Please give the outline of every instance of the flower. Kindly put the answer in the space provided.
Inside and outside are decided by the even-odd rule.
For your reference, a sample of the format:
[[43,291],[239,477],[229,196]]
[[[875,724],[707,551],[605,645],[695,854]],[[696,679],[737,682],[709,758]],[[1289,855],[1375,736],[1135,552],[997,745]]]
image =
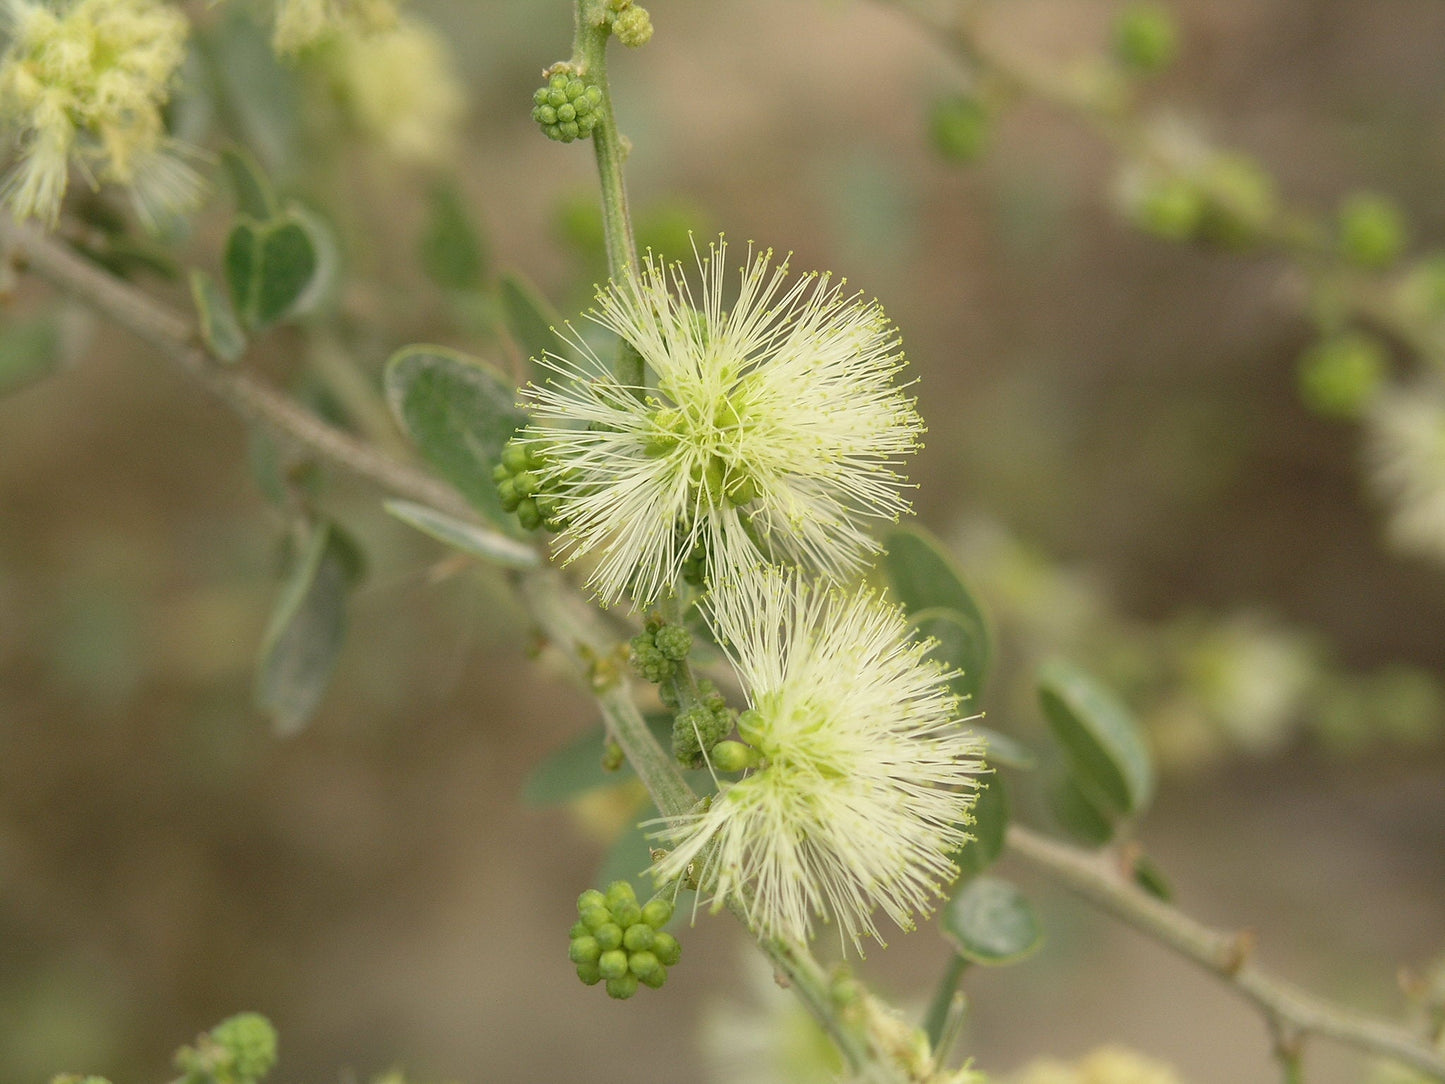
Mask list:
[[915,641],[903,612],[865,589],[853,592],[810,583],[795,571],[767,570],[739,581],[739,590],[712,594],[704,604],[708,620],[738,670],[751,706],[739,719],[739,735],[761,755],[760,765],[736,782],[725,783],[706,809],[666,820],[658,835],[673,847],[653,868],[659,882],[682,876],[692,866],[717,909],[731,896],[740,901],[758,935],[798,943],[812,937],[815,915],[836,920],[842,940],[861,950],[862,937],[882,940],[871,915],[879,907],[904,931],[958,873],[950,856],[970,838],[966,831],[983,767],[981,738],[960,726],[948,673],[926,657],[930,643]]
[[1040,1059],[1032,1062],[1010,1079],[1011,1084],[1182,1084],[1182,1080],[1173,1068],[1167,1064],[1147,1057],[1120,1045],[1112,1044],[1097,1048],[1074,1064],[1051,1059]]
[[276,13],[272,44],[275,51],[283,56],[294,54],[338,34],[346,32],[368,34],[394,29],[398,16],[394,0],[276,0]]
[[1445,403],[1437,390],[1424,387],[1381,393],[1364,417],[1373,488],[1392,505],[1388,529],[1390,540],[1404,551],[1445,560]]
[[165,216],[198,203],[204,184],[186,159],[197,154],[167,136],[161,111],[169,98],[171,82],[184,57],[188,23],[179,10],[157,0],[84,0],[58,5],[22,0],[5,0],[3,11],[11,41],[0,60],[0,116],[15,135],[19,156],[0,193],[18,218],[36,217],[53,226],[68,185],[70,163],[74,160],[88,179],[127,185],[145,226],[155,228]]
[[655,389],[623,384],[574,331],[569,339],[579,359],[547,356],[554,377],[525,393],[535,419],[524,438],[546,450],[554,463],[544,481],[556,490],[562,552],[570,559],[595,552],[600,558],[589,582],[605,605],[629,595],[644,608],[670,591],[688,563],[701,559],[704,579],[715,588],[765,562],[799,563],[839,580],[879,548],[860,523],[861,516],[896,518],[908,508],[897,466],[924,430],[912,402],[892,380],[905,363],[896,333],[877,303],[849,294],[827,274],[803,276],[789,284],[787,262],[771,267],[772,251],[748,254],[736,300],[727,308],[726,243],[719,241],[697,258],[702,285],[695,296],[678,264],[669,267],[648,255],[640,269],[599,290],[590,319],[634,347],[655,377]]

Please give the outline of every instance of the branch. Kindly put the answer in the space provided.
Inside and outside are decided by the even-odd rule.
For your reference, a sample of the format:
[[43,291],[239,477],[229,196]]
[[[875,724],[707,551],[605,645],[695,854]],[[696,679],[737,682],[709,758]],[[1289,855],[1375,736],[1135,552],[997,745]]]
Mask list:
[[328,424],[255,376],[220,365],[201,347],[193,320],[155,301],[143,291],[97,267],[60,242],[0,214],[0,246],[14,265],[32,272],[127,329],[154,348],[247,421],[257,423],[305,447],[331,463],[390,492],[416,500],[464,520],[475,521],[470,507],[456,492],[427,473],[385,455],[366,443]]
[[1247,935],[1215,931],[1121,878],[1097,855],[1049,839],[1023,826],[1011,825],[1006,839],[1010,850],[1046,876],[1214,974],[1262,1011],[1275,1036],[1290,1041],[1311,1033],[1401,1062],[1445,1082],[1445,1057],[1404,1027],[1335,1005],[1262,971],[1249,960],[1251,942]]

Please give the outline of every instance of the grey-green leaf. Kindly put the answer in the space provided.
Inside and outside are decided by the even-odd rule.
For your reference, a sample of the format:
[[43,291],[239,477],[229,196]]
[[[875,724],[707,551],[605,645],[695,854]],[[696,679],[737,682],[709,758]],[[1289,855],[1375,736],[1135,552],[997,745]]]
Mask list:
[[910,615],[916,616],[931,609],[952,611],[966,632],[970,644],[969,651],[977,677],[969,679],[975,693],[982,689],[991,655],[991,637],[981,609],[940,542],[923,528],[915,525],[893,529],[886,538],[883,563],[896,597]]
[[510,272],[499,276],[499,295],[508,329],[520,349],[530,359],[539,359],[549,351],[556,352],[565,350],[565,344],[553,329],[561,326],[562,319],[538,290],[520,274]]
[[1038,689],[1041,706],[1052,733],[1062,746],[1078,784],[1096,804],[1117,815],[1136,815],[1149,803],[1154,783],[1152,763],[1144,739],[1130,712],[1114,694],[1084,670],[1064,660],[1053,660],[1043,665],[1038,672]]
[[477,290],[482,284],[485,276],[485,257],[480,234],[457,190],[449,185],[438,185],[431,191],[429,216],[418,246],[421,265],[426,274],[438,285],[450,290],[463,291]]
[[239,324],[229,298],[220,288],[209,274],[201,270],[191,270],[190,285],[198,316],[201,336],[211,354],[224,362],[235,362],[246,349],[246,337]]
[[1009,802],[1003,780],[996,773],[986,777],[973,810],[974,823],[970,830],[975,839],[965,845],[953,856],[963,879],[976,876],[992,865],[1003,851],[1010,814]]
[[535,568],[540,562],[537,551],[526,544],[478,525],[453,518],[424,505],[400,500],[384,501],[384,509],[393,516],[438,541],[468,555],[507,567],[521,569]]
[[293,568],[274,611],[263,642],[256,684],[256,704],[269,715],[276,731],[283,736],[297,733],[308,723],[320,705],[338,659],[345,633],[347,593],[359,573],[360,559],[355,547],[333,524],[323,524],[315,529]]
[[223,269],[235,312],[249,322],[252,311],[259,278],[260,248],[260,234],[256,223],[244,220],[236,223],[228,236],[223,255]]
[[943,930],[963,957],[977,964],[998,965],[1014,963],[1036,950],[1042,941],[1041,929],[1031,904],[1012,883],[997,878],[982,875],[968,882],[946,905],[942,918]]
[[312,283],[319,267],[318,255],[309,232],[301,223],[294,220],[284,220],[273,224],[261,234],[259,254],[259,277],[255,289],[252,323],[258,327],[269,326],[292,312]]
[[265,221],[275,216],[279,210],[270,182],[248,151],[238,146],[231,146],[220,151],[220,160],[234,195],[239,214],[260,221]]
[[503,511],[491,473],[500,458],[502,448],[526,418],[515,406],[516,390],[500,373],[480,362],[441,347],[420,345],[403,348],[388,362],[385,378],[386,395],[394,415],[430,464],[491,521],[514,530],[514,519]]
[[639,899],[645,901],[654,894],[654,886],[648,871],[651,865],[651,843],[648,836],[655,826],[645,829],[640,826],[659,817],[655,806],[649,803],[635,824],[624,831],[609,850],[600,867],[595,883],[603,887],[617,880],[627,880],[632,884]]
[[983,625],[977,619],[950,609],[934,607],[914,612],[913,619],[919,638],[930,638],[936,642],[928,656],[956,674],[951,680],[952,690],[963,700],[962,709],[965,714],[978,713],[988,647]]
[[[531,805],[550,805],[569,801],[591,790],[620,783],[634,777],[631,768],[625,764],[617,771],[607,771],[602,764],[606,739],[604,727],[600,724],[548,756],[530,773],[524,785],[523,800]],[[670,740],[672,718],[665,714],[652,714],[647,717],[648,726],[659,741]]]
[[1047,793],[1049,808],[1056,822],[1071,837],[1083,845],[1096,848],[1106,845],[1114,836],[1115,824],[1112,816],[1100,808],[1093,799],[1082,790],[1072,774],[1064,772],[1051,781]]
[[970,722],[969,727],[986,741],[987,747],[985,758],[989,766],[1003,766],[1028,771],[1037,767],[1037,757],[1027,746],[1008,735]]

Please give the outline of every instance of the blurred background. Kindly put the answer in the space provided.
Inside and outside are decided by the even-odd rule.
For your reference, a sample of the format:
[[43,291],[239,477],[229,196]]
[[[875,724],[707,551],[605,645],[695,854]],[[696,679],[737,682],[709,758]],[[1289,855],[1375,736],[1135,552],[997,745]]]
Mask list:
[[[1260,961],[1315,991],[1385,1014],[1404,1011],[1397,971],[1421,972],[1445,947],[1445,565],[1391,550],[1355,425],[1312,414],[1297,393],[1294,362],[1313,335],[1290,264],[1274,256],[1169,244],[1134,230],[1114,209],[1116,157],[1077,120],[1025,101],[998,118],[977,164],[948,163],[929,142],[929,107],[969,85],[956,61],[896,12],[859,0],[652,1],[653,43],[612,53],[613,81],[641,240],[683,256],[688,229],[795,252],[794,267],[832,269],[883,303],[903,333],[929,438],[913,469],[918,517],[948,543],[997,625],[1000,657],[983,704],[992,726],[1027,736],[1039,728],[1026,679],[1033,660],[1060,651],[1096,667],[1140,713],[1161,760],[1162,790],[1137,834],[1196,917],[1257,932]],[[62,1070],[104,1073],[117,1082],[167,1080],[170,1051],[232,1012],[255,1008],[281,1029],[281,1082],[365,1079],[399,1064],[418,1082],[806,1080],[750,1052],[772,1003],[739,927],[701,916],[664,991],[619,1004],[577,983],[564,952],[576,894],[591,884],[626,798],[539,809],[520,799],[530,769],[597,721],[545,654],[537,659],[500,575],[462,563],[381,512],[376,492],[337,476],[315,498],[360,541],[368,561],[331,691],[306,731],[278,739],[252,703],[255,658],[284,564],[285,519],[256,482],[257,446],[237,420],[124,334],[27,281],[9,299],[3,350],[41,334],[56,371],[0,398],[0,1080],[36,1084]],[[490,283],[500,271],[523,274],[567,317],[584,309],[601,264],[591,148],[540,139],[527,110],[542,67],[568,54],[572,14],[563,0],[436,1],[410,7],[440,30],[464,92],[457,125],[389,144],[341,61],[271,62],[264,28],[244,6],[200,13],[202,50],[176,121],[210,142],[243,138],[284,191],[330,217],[347,271],[330,317],[268,335],[244,363],[404,454],[374,395],[385,358],[409,341],[444,342],[523,375],[525,358],[498,326]],[[1256,155],[1289,200],[1325,213],[1358,188],[1392,194],[1412,221],[1412,252],[1427,252],[1445,236],[1445,8],[1432,0],[1179,0],[1182,55],[1145,97],[1201,137]],[[1277,1080],[1261,1020],[1220,986],[1004,861],[1040,902],[1048,943],[1022,965],[969,973],[966,1048],[989,1073],[1119,1040],[1173,1064],[1189,1082]],[[1011,0],[994,5],[991,35],[1007,52],[1062,66],[1105,51],[1115,2]],[[482,288],[437,289],[418,249],[452,192],[482,238]],[[924,1004],[945,948],[929,926],[868,957],[861,974],[904,1005]],[[182,258],[213,271],[232,207],[220,183]],[[1307,1056],[1311,1082],[1364,1081],[1369,1062],[1321,1042]],[[131,264],[134,280],[184,306],[185,285]]]

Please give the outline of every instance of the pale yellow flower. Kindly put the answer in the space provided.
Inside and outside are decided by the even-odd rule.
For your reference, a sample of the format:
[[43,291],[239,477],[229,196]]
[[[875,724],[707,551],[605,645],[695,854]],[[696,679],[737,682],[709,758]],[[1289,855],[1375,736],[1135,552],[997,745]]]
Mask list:
[[394,0],[276,0],[276,6],[273,46],[278,54],[289,55],[343,33],[371,34],[393,29],[397,25],[398,15]]

